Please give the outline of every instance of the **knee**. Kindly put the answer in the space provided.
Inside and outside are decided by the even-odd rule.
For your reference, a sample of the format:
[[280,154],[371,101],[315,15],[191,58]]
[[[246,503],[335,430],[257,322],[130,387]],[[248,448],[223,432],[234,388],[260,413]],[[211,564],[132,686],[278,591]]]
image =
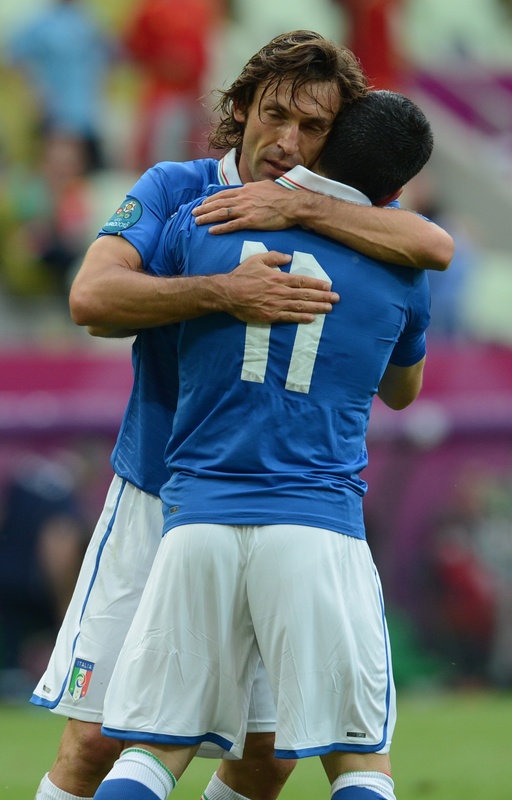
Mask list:
[[274,733],[265,734],[247,734],[243,757],[241,761],[229,760],[223,760],[217,772],[220,779],[232,789],[242,795],[257,800],[275,800],[297,763],[294,759],[279,759],[274,756]]
[[[297,762],[297,760],[276,758],[274,754],[275,740],[275,736],[273,732],[271,733],[258,733],[247,734],[244,750],[244,761],[253,765],[255,769],[259,769],[264,770],[270,776],[274,776],[275,780],[283,783],[293,770]],[[232,764],[237,762],[226,762]]]
[[77,740],[77,745],[81,760],[85,759],[95,764],[100,763],[107,763],[109,768],[113,762],[119,757],[122,749],[122,742],[102,735],[100,725],[87,723],[82,726],[82,730]]
[[53,784],[62,790],[78,797],[92,797],[101,781],[109,771],[122,750],[122,742],[104,737],[101,733],[101,725],[97,723],[85,722],[69,719],[64,729],[56,759],[50,771],[49,776]]
[[102,735],[100,724],[73,720],[68,720],[60,745],[57,760],[67,764],[75,772],[83,772],[87,774],[96,773],[106,773],[120,754],[122,749],[122,742]]

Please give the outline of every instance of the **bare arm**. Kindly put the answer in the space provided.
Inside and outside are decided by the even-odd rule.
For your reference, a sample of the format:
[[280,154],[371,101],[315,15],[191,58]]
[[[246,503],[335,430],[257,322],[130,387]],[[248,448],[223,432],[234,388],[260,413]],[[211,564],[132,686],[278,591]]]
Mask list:
[[[245,228],[253,229],[278,230],[298,224],[338,241],[370,257],[399,265],[441,271],[447,269],[453,256],[454,244],[451,236],[439,226],[408,210],[362,206],[314,192],[303,190],[290,191],[268,180],[232,188],[210,197],[193,211],[198,224],[215,224],[210,233],[219,234]],[[227,222],[226,207],[231,209],[231,219]]]
[[246,322],[312,322],[316,314],[328,313],[339,298],[326,282],[304,276],[293,275],[270,268],[289,263],[291,256],[273,251],[248,258],[236,269],[226,274],[185,277],[156,277],[143,272],[139,253],[132,245],[121,237],[105,236],[93,242],[73,283],[70,294],[70,312],[75,323],[89,328],[90,334],[102,336],[130,335],[139,329],[177,322],[213,312],[224,311]]
[[421,389],[425,362],[425,356],[422,360],[409,367],[400,367],[389,363],[380,382],[378,392],[378,396],[386,405],[394,410],[400,410],[411,404],[417,397]]

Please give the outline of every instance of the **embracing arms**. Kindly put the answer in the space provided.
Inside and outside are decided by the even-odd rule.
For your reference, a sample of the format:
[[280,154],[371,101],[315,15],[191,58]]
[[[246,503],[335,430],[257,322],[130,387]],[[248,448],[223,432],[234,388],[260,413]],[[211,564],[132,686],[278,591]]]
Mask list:
[[[177,322],[214,311],[225,311],[247,322],[311,322],[315,314],[328,312],[339,297],[320,281],[268,268],[288,263],[289,257],[273,253],[253,257],[229,274],[179,278],[160,278],[145,273],[139,253],[128,241],[118,236],[105,236],[95,241],[89,249],[71,289],[70,308],[73,320],[79,325],[88,326],[91,333],[102,336],[127,334],[141,328]],[[290,191],[267,180],[214,194],[193,212],[199,224],[212,224],[211,232],[217,234],[245,228],[275,230],[297,225],[311,228],[371,257],[405,266],[445,270],[453,255],[453,240],[443,229],[415,214],[406,210],[360,206],[305,190]],[[226,222],[226,206],[231,209],[231,219]]]
[[[453,256],[454,245],[451,236],[439,226],[410,211],[396,208],[380,208],[376,206],[362,206],[307,190],[291,191],[270,181],[262,181],[226,190],[210,197],[193,211],[197,224],[212,224],[211,233],[220,234],[244,228],[274,230],[300,225],[336,240],[370,257],[403,266],[442,271],[447,269]],[[231,212],[229,222],[226,216],[227,206]]]
[[88,327],[91,334],[101,336],[118,336],[129,335],[141,328],[152,327],[181,321],[213,312],[224,311],[246,322],[312,322],[316,314],[329,312],[339,298],[324,281],[286,273],[269,267],[287,264],[291,257],[273,251],[249,258],[229,274],[163,278],[144,273],[139,253],[127,240],[117,236],[104,236],[93,242],[73,283],[70,294],[70,308],[72,319],[76,324]]

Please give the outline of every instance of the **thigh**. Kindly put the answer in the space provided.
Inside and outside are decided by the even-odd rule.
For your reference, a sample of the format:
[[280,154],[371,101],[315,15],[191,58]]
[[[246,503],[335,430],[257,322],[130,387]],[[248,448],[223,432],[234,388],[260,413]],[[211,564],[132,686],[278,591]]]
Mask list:
[[31,702],[76,719],[93,722],[102,722],[104,696],[114,665],[138,604],[162,536],[163,519],[161,501],[116,477],[111,484],[103,511],[99,519],[86,553],[75,589],[46,671],[35,690]]
[[248,598],[256,634],[277,702],[276,751],[285,756],[319,755],[334,750],[377,752],[388,749],[394,722],[394,693],[388,639],[380,581],[366,542],[330,531],[302,526],[265,526],[260,529],[260,545],[255,549],[248,576]]
[[244,543],[238,529],[221,525],[187,525],[174,528],[165,535],[132,626],[120,655],[107,695],[105,709],[105,731],[129,739],[153,741],[187,746],[205,741],[213,742],[239,756],[242,752],[246,729],[249,698],[258,656],[246,600]]

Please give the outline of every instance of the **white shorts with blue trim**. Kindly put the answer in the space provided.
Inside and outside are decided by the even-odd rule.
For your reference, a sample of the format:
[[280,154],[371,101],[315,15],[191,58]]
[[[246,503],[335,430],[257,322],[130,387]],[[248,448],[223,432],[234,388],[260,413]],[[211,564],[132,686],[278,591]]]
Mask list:
[[[161,500],[142,491],[115,475],[111,484],[104,507],[88,547],[74,592],[47,668],[34,691],[30,702],[71,718],[88,722],[102,722],[105,694],[117,658],[138,605],[162,537],[163,518]],[[275,730],[275,706],[266,675],[260,662],[257,672],[250,710],[249,732],[268,732]],[[217,748],[206,745],[199,755],[218,757],[223,753]],[[151,671],[147,679],[151,685]]]
[[396,703],[386,622],[379,578],[366,541],[333,532],[304,526],[232,526],[196,524],[174,528],[164,537],[134,621],[123,647],[106,696],[104,733],[133,741],[191,745],[206,741],[222,746],[241,758],[247,725],[251,687],[261,653],[277,705],[276,756],[287,758],[321,755],[334,751],[388,753],[395,722]]

